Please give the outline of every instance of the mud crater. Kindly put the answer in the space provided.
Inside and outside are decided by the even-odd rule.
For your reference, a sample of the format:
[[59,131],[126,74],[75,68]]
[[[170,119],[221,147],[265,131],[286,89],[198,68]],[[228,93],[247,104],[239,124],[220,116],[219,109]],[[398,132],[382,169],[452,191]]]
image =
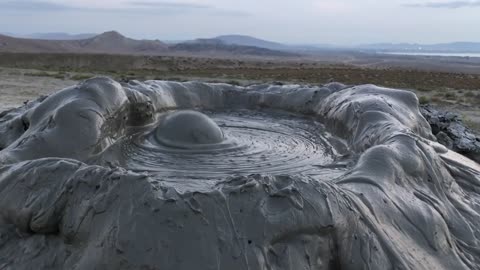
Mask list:
[[[189,110],[179,110],[158,115],[157,123],[148,129],[131,135],[119,142],[112,150],[117,151],[118,146],[121,150],[119,165],[134,172],[147,172],[170,178],[202,179],[223,178],[234,175],[265,174],[277,175],[282,174],[290,175],[295,174],[307,175],[319,179],[330,179],[337,176],[345,169],[344,162],[337,164],[342,158],[341,151],[345,151],[346,146],[340,147],[341,140],[333,137],[320,122],[311,117],[275,110],[231,110],[194,112]],[[170,117],[193,113],[211,121],[205,125],[197,125],[199,121],[195,117],[192,122],[180,116],[179,123],[170,123]]]

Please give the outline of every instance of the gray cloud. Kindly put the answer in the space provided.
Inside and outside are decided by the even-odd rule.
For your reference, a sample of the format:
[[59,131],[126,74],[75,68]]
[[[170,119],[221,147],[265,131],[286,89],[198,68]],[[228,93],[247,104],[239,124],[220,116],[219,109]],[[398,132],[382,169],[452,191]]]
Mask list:
[[198,11],[206,12],[210,15],[227,16],[233,16],[240,17],[249,16],[250,14],[246,12],[234,10],[230,10],[220,9],[214,6],[201,4],[189,3],[179,3],[159,1],[154,2],[140,1],[131,1],[127,3],[135,8],[142,9],[167,10],[175,12],[200,12]]
[[4,1],[0,0],[0,10],[19,12],[25,11],[32,12],[56,12],[75,11],[101,13],[124,13],[133,14],[131,13],[172,15],[186,13],[201,13],[216,16],[231,16],[242,17],[249,16],[249,13],[233,10],[228,10],[220,9],[214,6],[191,3],[180,3],[160,1],[153,2],[147,1],[133,1],[127,2],[128,7],[120,8],[113,7],[111,8],[99,8],[79,7],[66,4],[61,4],[38,0],[10,0]]
[[77,9],[73,7],[66,5],[49,2],[43,1],[15,0],[17,1],[0,1],[0,8],[7,10],[25,10],[32,11],[30,10],[47,11],[63,11],[73,9]]
[[213,9],[214,7],[212,6],[199,4],[189,3],[185,3],[163,2],[158,2],[136,1],[132,1],[128,3],[133,6],[139,7],[152,8],[159,8],[180,9]]
[[239,17],[248,17],[253,15],[247,12],[234,10],[230,10],[216,9],[209,13],[210,14],[216,16],[220,16]]
[[403,6],[411,7],[432,8],[444,8],[455,9],[467,7],[480,7],[480,1],[478,0],[474,0],[476,1],[459,1],[439,2],[430,2],[415,4],[406,4]]

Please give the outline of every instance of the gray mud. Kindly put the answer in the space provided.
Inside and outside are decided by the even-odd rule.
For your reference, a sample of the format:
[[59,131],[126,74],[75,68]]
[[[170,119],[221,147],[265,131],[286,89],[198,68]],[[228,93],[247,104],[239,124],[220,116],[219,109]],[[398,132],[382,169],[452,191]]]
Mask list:
[[[146,172],[171,179],[219,180],[234,175],[248,175],[258,173],[273,174],[277,175],[286,174],[308,175],[317,179],[334,178],[345,170],[345,160],[342,160],[341,151],[345,151],[346,147],[341,140],[333,140],[331,135],[327,133],[324,126],[319,122],[307,117],[272,111],[235,110],[235,111],[206,112],[209,117],[216,122],[223,133],[223,138],[215,143],[205,143],[192,145],[165,143],[165,140],[158,140],[156,132],[165,128],[161,119],[158,127],[137,132],[119,141],[102,155],[100,159],[102,164],[114,164],[139,173]],[[189,132],[176,130],[176,136],[181,138],[181,134],[193,134]],[[182,125],[191,127],[193,123],[188,124],[182,121]],[[158,118],[163,119],[162,114]]]
[[438,144],[429,124],[420,113],[416,96],[409,92],[367,85],[350,87],[335,83],[319,87],[257,85],[249,87],[237,87],[225,84],[181,83],[160,81],[132,82],[123,85],[106,78],[95,78],[0,115],[0,269],[480,269],[480,165]]

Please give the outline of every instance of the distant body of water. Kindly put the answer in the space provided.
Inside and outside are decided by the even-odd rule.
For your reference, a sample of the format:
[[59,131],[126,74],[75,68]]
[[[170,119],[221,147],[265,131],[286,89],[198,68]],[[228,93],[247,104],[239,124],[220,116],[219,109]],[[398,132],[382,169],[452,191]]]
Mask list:
[[433,53],[425,52],[383,52],[382,54],[400,55],[404,55],[423,56],[437,56],[456,57],[480,57],[480,53],[439,53],[431,52]]

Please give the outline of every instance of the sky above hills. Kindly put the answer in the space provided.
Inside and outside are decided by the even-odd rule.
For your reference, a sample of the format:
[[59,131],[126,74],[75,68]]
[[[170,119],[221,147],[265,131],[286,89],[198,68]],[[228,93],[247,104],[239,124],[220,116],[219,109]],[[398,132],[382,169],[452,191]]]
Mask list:
[[0,0],[0,32],[24,34],[44,32],[98,33],[114,29],[128,36],[136,38],[171,40],[181,40],[202,37],[211,37],[224,34],[243,34],[286,43],[311,44],[327,43],[345,45],[384,42],[396,42],[436,43],[458,41],[480,41],[480,0],[308,0],[125,0]]

